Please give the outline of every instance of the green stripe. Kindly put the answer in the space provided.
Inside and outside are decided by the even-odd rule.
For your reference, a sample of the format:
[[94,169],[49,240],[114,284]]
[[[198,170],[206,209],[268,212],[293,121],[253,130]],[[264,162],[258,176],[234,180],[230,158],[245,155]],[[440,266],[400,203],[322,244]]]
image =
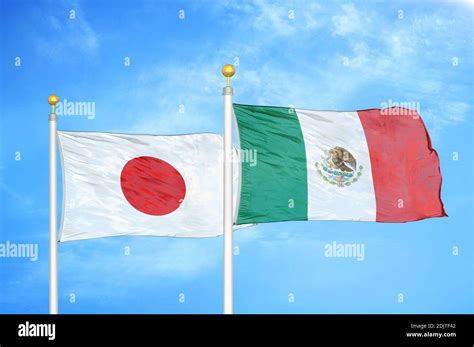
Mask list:
[[298,118],[294,109],[279,107],[265,107],[234,104],[235,115],[237,120],[242,156],[249,158],[249,151],[256,151],[256,166],[249,160],[242,163],[242,181],[239,212],[238,213],[237,224],[270,222],[307,219],[307,174],[305,146],[303,136]]

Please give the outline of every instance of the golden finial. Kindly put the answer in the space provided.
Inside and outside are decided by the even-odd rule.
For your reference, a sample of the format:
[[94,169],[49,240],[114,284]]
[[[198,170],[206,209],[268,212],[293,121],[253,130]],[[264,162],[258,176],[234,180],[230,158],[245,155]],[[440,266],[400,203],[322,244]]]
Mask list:
[[235,74],[235,68],[234,66],[230,64],[227,64],[223,66],[222,70],[222,74],[226,77],[227,81],[227,86],[230,86],[230,81],[231,77]]
[[48,98],[48,102],[51,106],[52,108],[52,113],[56,112],[55,111],[55,107],[56,105],[59,101],[59,97],[57,95],[53,94],[51,94]]

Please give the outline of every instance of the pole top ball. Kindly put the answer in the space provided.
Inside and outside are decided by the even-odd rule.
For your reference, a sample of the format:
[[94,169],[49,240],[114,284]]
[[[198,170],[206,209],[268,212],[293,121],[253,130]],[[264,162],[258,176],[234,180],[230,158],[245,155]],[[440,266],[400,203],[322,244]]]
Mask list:
[[48,102],[51,106],[55,107],[54,106],[59,103],[59,97],[57,95],[53,94],[48,97]]
[[228,78],[232,77],[235,73],[235,68],[234,66],[230,64],[227,64],[223,66],[222,70],[222,74],[227,78]]

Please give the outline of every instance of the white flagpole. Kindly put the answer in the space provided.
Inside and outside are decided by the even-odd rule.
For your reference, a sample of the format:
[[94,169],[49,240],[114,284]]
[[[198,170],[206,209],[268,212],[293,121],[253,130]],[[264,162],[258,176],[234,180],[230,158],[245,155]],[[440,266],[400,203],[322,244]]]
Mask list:
[[227,86],[223,88],[224,104],[224,229],[223,237],[224,241],[224,314],[233,314],[233,208],[232,185],[233,181],[232,176],[233,165],[232,160],[232,154],[233,150],[232,143],[232,108],[233,90],[229,83],[231,78],[235,73],[235,66],[227,64],[222,69],[222,73],[227,79]]
[[57,116],[55,113],[55,105],[59,102],[59,98],[55,95],[50,95],[47,102],[52,106],[52,111],[49,117],[49,154],[50,158],[49,163],[49,169],[50,173],[49,178],[49,239],[50,253],[49,292],[49,310],[50,314],[58,314],[58,260],[57,251],[58,247],[57,242],[57,154],[56,156],[57,148]]

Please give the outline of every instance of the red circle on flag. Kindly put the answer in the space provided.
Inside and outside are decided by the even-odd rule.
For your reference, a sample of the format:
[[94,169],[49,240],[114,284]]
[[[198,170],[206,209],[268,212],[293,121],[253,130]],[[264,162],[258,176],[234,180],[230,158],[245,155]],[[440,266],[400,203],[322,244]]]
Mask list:
[[136,209],[146,214],[160,216],[168,214],[176,210],[184,200],[186,192],[186,187],[184,179],[177,169],[165,161],[152,157],[146,156],[142,156],[129,160],[123,168],[121,174],[121,185],[122,191],[127,201]]

